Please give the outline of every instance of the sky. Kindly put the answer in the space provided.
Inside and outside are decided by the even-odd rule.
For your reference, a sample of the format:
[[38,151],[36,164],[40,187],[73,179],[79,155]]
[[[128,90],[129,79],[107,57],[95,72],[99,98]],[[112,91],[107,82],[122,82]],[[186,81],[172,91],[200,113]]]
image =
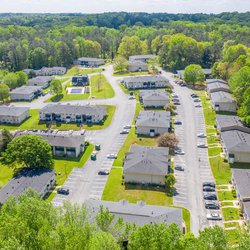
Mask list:
[[250,0],[0,0],[0,12],[3,13],[9,12],[28,13],[92,13],[115,12],[123,11],[130,12],[146,12],[151,13],[156,12],[179,13],[216,13],[237,11],[242,12],[250,11]]

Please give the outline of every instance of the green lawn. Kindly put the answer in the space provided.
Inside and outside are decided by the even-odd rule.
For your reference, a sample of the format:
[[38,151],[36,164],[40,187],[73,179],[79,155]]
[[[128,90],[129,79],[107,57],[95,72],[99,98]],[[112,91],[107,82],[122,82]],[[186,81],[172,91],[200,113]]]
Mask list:
[[222,208],[222,211],[223,217],[225,221],[236,220],[240,220],[239,209],[237,208]]
[[228,223],[224,223],[224,227],[227,228],[229,228],[234,227],[239,228],[239,223],[235,222],[230,222]]
[[115,94],[113,89],[103,74],[99,74],[101,75],[96,75],[91,77],[90,80],[91,96],[96,98],[99,99],[103,99],[110,98],[114,97]]
[[150,73],[148,72],[130,72],[126,71],[124,72],[114,72],[114,73],[113,75],[118,77],[123,76],[134,76],[147,75]]
[[219,204],[222,206],[233,206],[233,202],[224,201]]
[[233,195],[232,191],[219,191],[218,192],[217,191],[218,195],[220,201],[232,200],[236,200],[236,199]]
[[131,185],[133,184],[126,185],[122,184],[122,167],[119,168],[113,167],[111,171],[103,193],[102,200],[107,200],[118,201],[122,199],[126,199],[130,202],[134,203],[141,200],[145,201],[148,204],[154,205],[169,206],[173,204],[173,198],[167,195],[163,188],[157,189],[155,186],[154,188],[150,187],[143,187],[140,185]]
[[[90,98],[91,96],[96,98],[97,99],[103,99],[110,98],[114,97],[115,94],[113,89],[106,79],[104,75],[102,74],[93,76],[90,79],[90,87],[91,95],[90,97],[90,93],[76,94],[67,94],[66,89],[68,88],[66,87],[71,87],[71,82],[67,83],[63,88],[63,93],[60,95],[55,95],[46,100],[46,102],[53,102],[66,101],[81,100]],[[99,91],[98,89],[98,85],[97,83],[99,78],[100,78]]]
[[[107,108],[107,117],[104,122],[104,123],[100,125],[96,124],[91,126],[85,125],[84,124],[81,128],[79,124],[71,123],[59,124],[55,124],[51,126],[51,129],[68,130],[78,130],[83,129],[92,130],[96,130],[105,128],[110,125],[111,122],[113,118],[116,108],[116,106],[109,105],[105,105]],[[0,129],[6,128],[6,129],[10,130],[14,130],[18,129],[22,130],[29,129],[34,129],[39,130],[48,129],[45,122],[40,122],[39,119],[39,114],[38,109],[31,109],[30,112],[31,117],[26,120],[20,125],[19,126],[15,125],[0,125]]]
[[92,68],[80,69],[79,71],[79,67],[75,66],[76,67],[73,67],[67,71],[67,73],[63,76],[73,76],[79,74],[88,74],[100,72],[103,70],[100,68]]
[[13,169],[4,165],[0,164],[0,188],[4,186],[13,176]]

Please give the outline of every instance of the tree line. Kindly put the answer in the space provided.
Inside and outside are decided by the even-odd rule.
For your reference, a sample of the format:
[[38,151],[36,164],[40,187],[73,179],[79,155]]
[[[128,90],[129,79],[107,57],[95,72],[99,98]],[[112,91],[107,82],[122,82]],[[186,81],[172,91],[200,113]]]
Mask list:
[[125,222],[122,219],[114,220],[114,215],[109,213],[107,209],[100,207],[100,212],[94,217],[90,210],[85,206],[73,205],[66,203],[61,207],[54,207],[51,202],[45,200],[41,200],[37,194],[32,190],[28,190],[18,198],[10,197],[2,207],[0,211],[0,248],[6,250],[17,249],[21,250],[28,249],[56,249],[61,250],[65,249],[72,250],[84,249],[89,250],[98,250],[109,249],[120,250],[124,249],[135,250],[143,250],[147,249],[158,250],[189,250],[193,249],[200,250],[228,250],[232,249],[249,250],[250,240],[248,233],[248,229],[236,230],[237,242],[230,243],[227,233],[223,228],[216,226],[212,228],[206,228],[196,237],[191,233],[183,234],[176,224],[172,224],[167,226],[163,223],[157,224],[146,224],[140,227],[134,224]]

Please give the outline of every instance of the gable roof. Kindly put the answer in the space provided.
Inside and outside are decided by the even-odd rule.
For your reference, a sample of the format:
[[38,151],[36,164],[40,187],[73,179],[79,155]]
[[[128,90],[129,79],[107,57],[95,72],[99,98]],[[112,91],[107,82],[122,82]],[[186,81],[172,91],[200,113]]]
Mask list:
[[17,174],[1,189],[0,190],[0,204],[4,204],[6,200],[10,195],[14,195],[15,197],[19,197],[26,189],[30,188],[34,189],[37,193],[41,193],[46,186],[49,180],[53,178],[55,178],[55,174],[54,170],[43,168],[34,169],[24,168]]
[[130,150],[126,155],[126,157],[124,160],[123,173],[132,173],[141,174],[158,175],[164,176],[166,175],[168,170],[169,154],[169,149],[165,147],[153,147],[139,146],[131,145]]
[[86,114],[91,115],[106,115],[106,108],[105,106],[89,105],[76,105],[66,104],[62,104],[58,103],[60,104],[49,104],[39,110],[39,113],[45,113],[52,114],[50,113],[59,114],[65,114],[65,113],[69,114],[82,115]]
[[38,76],[34,78],[28,80],[28,84],[34,84],[38,83],[43,84],[50,82],[52,79],[50,76]]
[[32,94],[39,90],[41,90],[41,86],[29,86],[25,85],[23,86],[22,86],[18,88],[13,89],[10,93],[11,94]]
[[216,115],[216,117],[217,129],[223,132],[223,131],[234,130],[234,129],[248,133],[250,133],[250,127],[246,127],[242,122],[240,118],[241,117],[236,116],[226,115]]
[[122,200],[118,202],[116,202],[90,199],[85,201],[85,205],[90,214],[90,218],[94,219],[96,215],[100,213],[100,206],[104,206],[104,209],[108,209],[109,213],[115,215],[115,222],[118,218],[122,218],[125,222],[130,223],[134,223],[139,226],[142,226],[146,224],[159,223],[164,223],[167,225],[174,223],[182,230],[183,229],[182,222],[182,211],[180,208],[176,208],[163,206],[148,205],[144,202],[140,201],[136,203],[130,203],[126,200]]
[[227,131],[221,132],[221,137],[228,152],[229,151],[242,152],[249,153],[250,155],[250,134],[241,131],[235,130],[229,130],[231,131]]
[[129,56],[129,61],[138,60],[145,60],[153,58],[156,58],[156,55],[150,54],[146,54],[148,55],[135,55]]
[[20,116],[29,110],[29,108],[27,107],[22,107],[6,106],[0,106],[0,116],[11,116],[18,117]]
[[101,58],[97,58],[85,57],[81,57],[76,60],[83,61],[97,61],[102,62],[105,60]]
[[84,130],[79,131],[67,130],[69,131],[49,130],[36,130],[38,131],[30,130],[26,130],[22,131],[18,131],[15,135],[15,137],[21,136],[30,134],[39,136],[41,137],[48,142],[51,146],[62,147],[79,147],[83,144],[85,139]]
[[232,171],[233,179],[237,187],[237,190],[241,197],[241,199],[248,199],[250,202],[250,169],[237,169],[233,168],[231,169]]
[[145,110],[140,112],[136,119],[136,127],[143,126],[154,127],[169,128],[171,119],[170,112],[168,111],[145,111]]
[[210,93],[215,92],[222,91],[226,92],[230,92],[229,86],[226,84],[219,82],[215,82],[207,84],[207,89]]
[[168,92],[167,92],[163,90],[140,90],[139,95],[142,99],[143,101],[146,100],[157,100],[164,101],[168,102],[170,100]]
[[227,103],[236,103],[232,95],[233,94],[231,94],[227,92],[222,91],[218,91],[218,92],[211,93],[211,98],[212,102]]
[[169,82],[169,80],[167,78],[160,75],[143,75],[145,76],[140,76],[126,77],[124,78],[124,82],[127,83],[135,83],[152,82],[162,81],[165,82]]
[[221,79],[206,79],[206,81],[208,84],[213,83],[222,83],[227,84],[227,82],[225,80]]

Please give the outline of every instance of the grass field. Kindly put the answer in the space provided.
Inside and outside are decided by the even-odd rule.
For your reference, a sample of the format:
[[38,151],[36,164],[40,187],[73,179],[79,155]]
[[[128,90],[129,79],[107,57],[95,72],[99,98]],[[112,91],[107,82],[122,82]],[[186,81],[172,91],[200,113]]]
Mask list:
[[236,220],[240,220],[239,211],[239,209],[237,208],[222,208],[222,211],[223,217],[225,221]]
[[1,164],[0,165],[0,188],[4,186],[13,176],[14,173],[12,168],[5,166]]
[[100,72],[103,70],[100,68],[86,68],[80,69],[80,68],[76,66],[74,67],[73,67],[67,71],[67,73],[63,76],[73,76],[79,74],[90,74]]
[[[96,130],[105,128],[110,125],[111,122],[113,118],[116,108],[116,106],[109,105],[105,105],[107,108],[107,117],[104,122],[103,124],[99,125],[100,124],[95,124],[91,126],[85,125],[84,124],[81,128],[79,124],[71,123],[69,123],[55,124],[51,126],[51,129],[68,130],[78,130],[83,129],[92,130]],[[0,125],[0,129],[6,128],[6,129],[11,130],[22,129],[20,130],[33,129],[37,129],[35,130],[44,129],[48,129],[45,122],[40,122],[39,119],[39,114],[38,109],[31,109],[30,112],[31,117],[26,120],[20,125],[19,126],[13,125]]]
[[232,191],[219,191],[218,192],[217,191],[218,195],[220,201],[232,200],[236,200],[236,199],[233,195]]
[[[97,99],[103,99],[110,98],[114,97],[115,94],[113,89],[103,74],[97,74],[99,75],[92,76],[90,79],[90,93],[76,94],[67,94],[66,89],[68,87],[72,87],[70,82],[63,86],[63,93],[60,95],[55,95],[46,100],[46,102],[54,102],[65,101],[82,100],[94,97]],[[98,80],[100,79],[99,90],[98,87]]]

